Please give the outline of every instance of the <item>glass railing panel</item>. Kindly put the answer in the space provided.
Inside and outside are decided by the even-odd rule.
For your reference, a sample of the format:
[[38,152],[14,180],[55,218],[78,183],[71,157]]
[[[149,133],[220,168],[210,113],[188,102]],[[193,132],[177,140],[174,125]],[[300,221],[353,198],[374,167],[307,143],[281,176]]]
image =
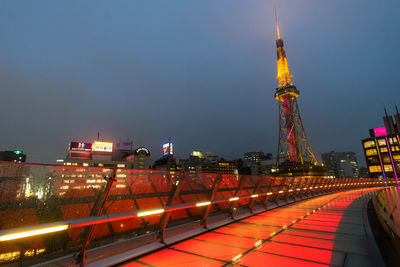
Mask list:
[[[101,214],[107,215],[146,209],[159,209],[166,206],[168,201],[172,201],[172,205],[210,201],[213,186],[217,179],[221,179],[213,199],[220,199],[262,193],[274,192],[267,197],[271,201],[288,198],[296,188],[301,188],[298,194],[314,192],[307,189],[311,187],[331,184],[378,181],[374,179],[344,179],[304,178],[294,177],[288,178],[244,175],[189,173],[169,172],[145,170],[115,169],[51,165],[0,163],[0,230],[89,217],[98,215],[104,198],[109,178],[115,173],[115,178]],[[70,228],[65,231],[10,241],[0,242],[0,262],[18,262],[22,259],[23,265],[28,265],[80,251],[89,233],[90,226]],[[98,224],[95,228],[89,247],[96,247],[145,234],[155,237],[147,240],[156,240],[160,229],[160,219],[165,218],[166,212],[151,215],[125,219]],[[231,216],[232,210],[234,216],[248,211],[251,198],[239,199],[211,205],[171,211],[167,227],[182,225],[195,225],[199,226],[205,212],[210,207],[208,223],[219,221]],[[255,199],[254,207],[260,207],[264,204],[266,196]],[[182,191],[172,200],[173,192],[177,187]],[[290,195],[288,189],[294,190]],[[253,191],[259,185],[257,192]]]
[[[27,226],[31,226],[60,221],[87,217],[91,215],[93,206],[106,183],[104,177],[112,175],[110,169],[52,165],[30,164],[20,164],[0,163],[0,230]],[[13,241],[1,242],[0,259],[7,262],[23,260],[29,262],[34,258],[39,258],[45,259],[70,253],[81,245],[83,228],[77,228],[51,234],[20,239]],[[94,236],[103,236],[108,235],[107,230],[99,227]]]

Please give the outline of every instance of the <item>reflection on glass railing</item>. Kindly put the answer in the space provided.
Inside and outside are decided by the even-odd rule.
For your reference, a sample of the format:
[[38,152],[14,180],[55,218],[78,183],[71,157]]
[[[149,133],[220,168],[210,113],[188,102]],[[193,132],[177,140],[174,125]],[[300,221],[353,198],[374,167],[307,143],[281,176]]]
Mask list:
[[[152,233],[157,235],[167,227],[189,222],[206,224],[208,217],[220,220],[257,208],[264,207],[270,202],[296,197],[298,195],[363,186],[372,186],[378,180],[358,179],[328,179],[320,177],[310,178],[293,177],[289,178],[243,175],[171,172],[147,170],[116,169],[55,165],[0,163],[0,231],[11,229],[79,219],[101,215],[119,214],[125,212],[136,212],[134,216],[98,223],[93,230],[90,224],[80,227],[70,227],[66,230],[11,240],[0,240],[0,262],[23,261],[26,265],[52,258],[77,252],[81,250],[88,239],[91,247],[99,246],[119,240],[132,238],[139,235]],[[178,208],[181,204],[180,208],[168,209],[171,205]],[[114,177],[112,184],[110,184],[110,177]],[[185,205],[191,203],[190,207]]]

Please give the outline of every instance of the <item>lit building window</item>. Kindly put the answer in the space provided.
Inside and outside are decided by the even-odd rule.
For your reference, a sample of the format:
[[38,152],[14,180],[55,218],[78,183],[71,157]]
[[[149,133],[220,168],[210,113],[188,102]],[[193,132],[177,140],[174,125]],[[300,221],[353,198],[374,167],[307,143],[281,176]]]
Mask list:
[[375,142],[372,140],[370,141],[368,141],[364,142],[364,148],[368,148],[373,147],[375,146]]
[[381,172],[382,170],[381,171],[381,166],[377,165],[372,165],[374,166],[369,166],[369,172],[373,173],[374,172]]
[[386,140],[384,139],[378,139],[378,142],[379,146],[386,146]]
[[367,150],[366,151],[366,155],[369,156],[377,155],[377,150],[375,149],[369,149]]
[[385,172],[389,172],[393,171],[392,165],[384,165]]

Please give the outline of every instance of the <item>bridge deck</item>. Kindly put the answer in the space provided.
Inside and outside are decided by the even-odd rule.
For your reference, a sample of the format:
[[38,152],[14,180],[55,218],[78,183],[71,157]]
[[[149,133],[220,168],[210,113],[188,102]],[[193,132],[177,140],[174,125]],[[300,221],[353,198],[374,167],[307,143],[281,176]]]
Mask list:
[[121,265],[126,267],[141,266],[217,266],[233,264],[239,264],[245,266],[263,266],[267,264],[271,266],[318,266],[322,265],[341,266],[366,266],[371,265],[371,260],[368,250],[368,245],[363,218],[363,208],[364,210],[363,194],[374,191],[376,189],[359,189],[322,196],[299,202],[253,216],[214,230],[147,255],[143,256]]

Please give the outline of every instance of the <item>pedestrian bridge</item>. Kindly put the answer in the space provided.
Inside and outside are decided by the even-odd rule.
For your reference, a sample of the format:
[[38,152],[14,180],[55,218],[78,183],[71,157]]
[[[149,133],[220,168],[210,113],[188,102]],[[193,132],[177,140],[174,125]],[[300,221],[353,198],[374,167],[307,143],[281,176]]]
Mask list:
[[277,177],[174,172],[32,164],[0,163],[0,263],[23,266],[41,265],[52,266],[188,266],[220,266],[224,265],[263,266],[267,264],[300,265],[310,266],[315,265],[349,266],[370,264],[375,266],[383,264],[373,239],[366,215],[366,204],[372,193],[383,187],[395,185],[397,181],[356,178],[323,178]]

